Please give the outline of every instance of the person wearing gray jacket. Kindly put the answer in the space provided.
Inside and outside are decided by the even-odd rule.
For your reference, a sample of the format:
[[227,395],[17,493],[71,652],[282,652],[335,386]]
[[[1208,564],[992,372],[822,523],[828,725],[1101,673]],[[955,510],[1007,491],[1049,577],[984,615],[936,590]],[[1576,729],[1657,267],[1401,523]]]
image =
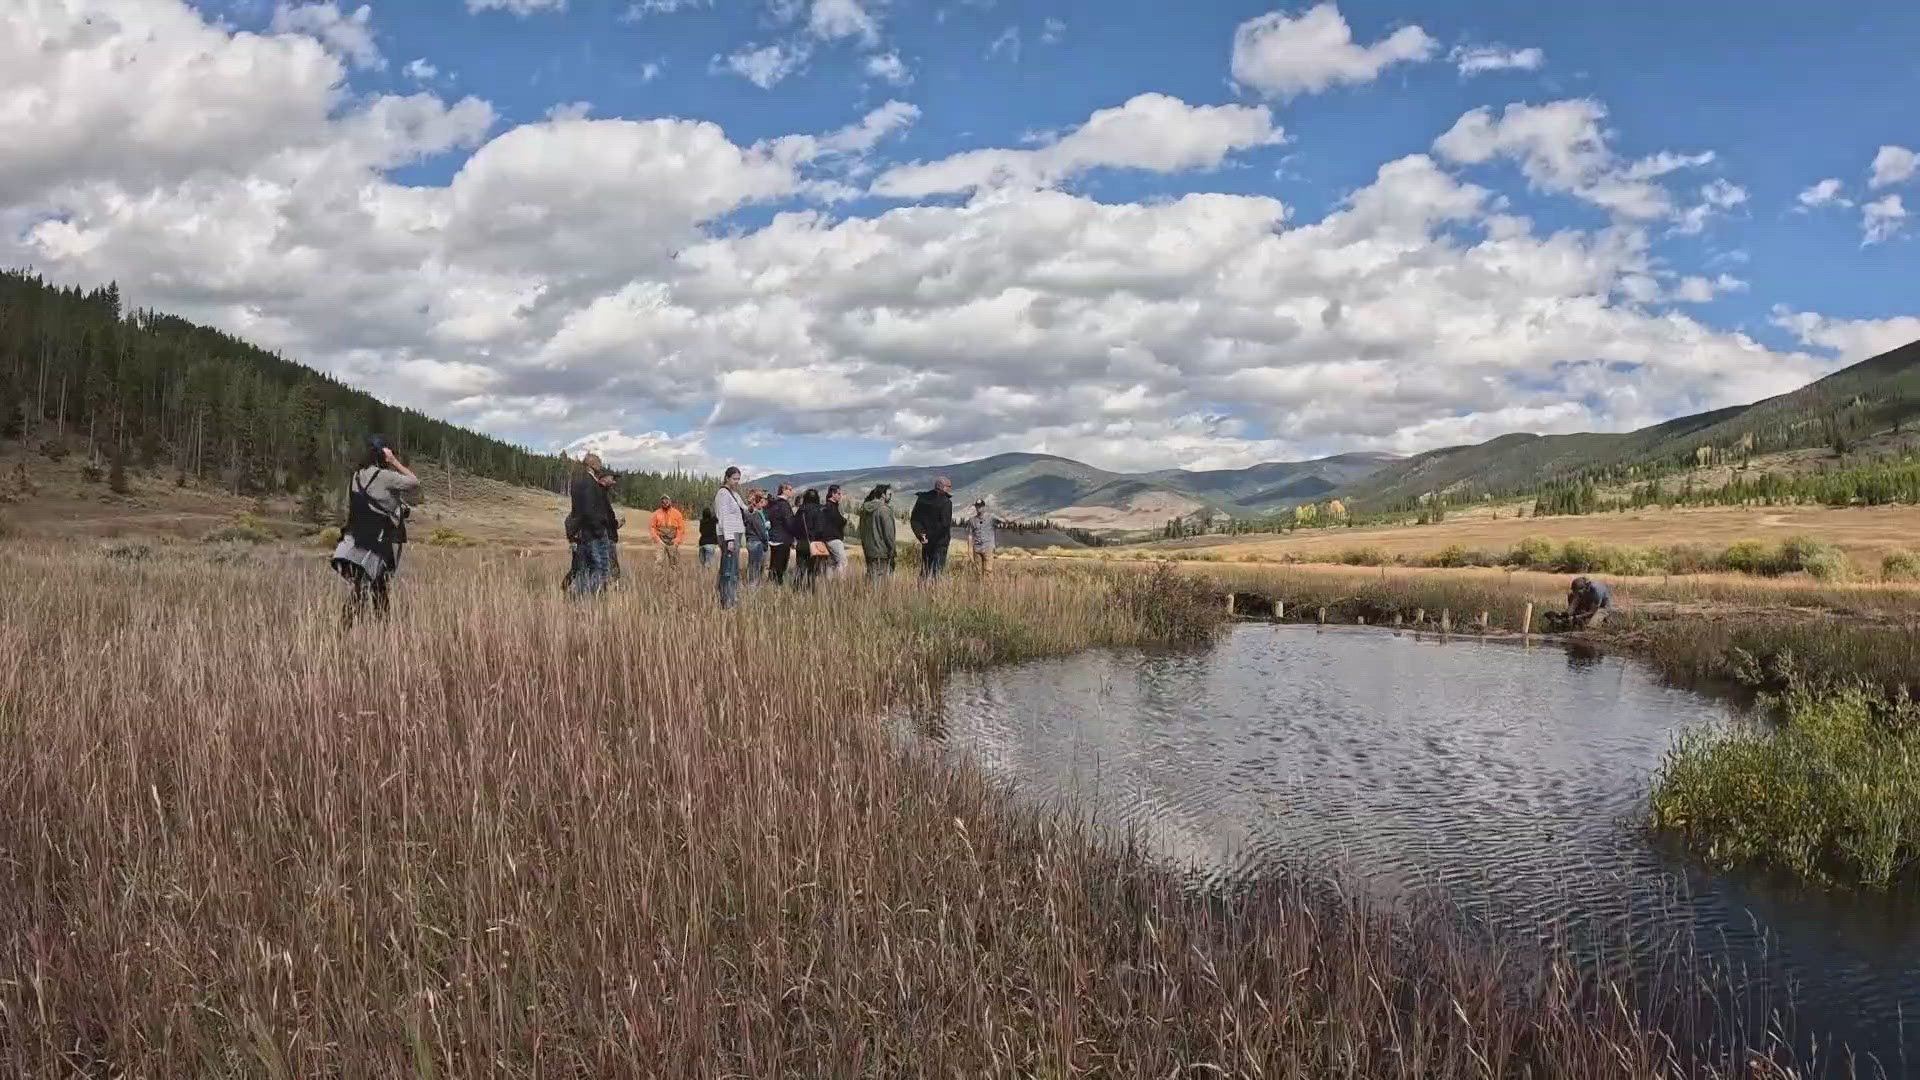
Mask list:
[[891,485],[882,484],[875,487],[862,503],[859,532],[868,580],[877,580],[891,576],[894,570],[897,551],[896,544],[896,525],[891,504]]
[[972,551],[977,568],[984,574],[990,572],[990,567],[996,544],[994,519],[988,509],[986,499],[979,499],[974,505],[974,512],[968,523]]

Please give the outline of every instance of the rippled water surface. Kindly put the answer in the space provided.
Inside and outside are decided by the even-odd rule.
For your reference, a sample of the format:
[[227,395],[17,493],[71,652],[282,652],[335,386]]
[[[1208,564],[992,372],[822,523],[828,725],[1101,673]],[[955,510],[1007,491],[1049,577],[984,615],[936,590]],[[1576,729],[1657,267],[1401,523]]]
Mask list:
[[1092,653],[957,676],[927,730],[1033,799],[1071,802],[1111,825],[1132,830],[1155,853],[1225,885],[1287,868],[1338,872],[1388,899],[1436,895],[1507,937],[1564,940],[1611,962],[1650,964],[1682,941],[1709,949],[1775,985],[1791,986],[1804,1022],[1880,1056],[1898,1076],[1900,1047],[1920,1061],[1920,898],[1824,894],[1752,876],[1712,874],[1638,831],[1649,780],[1678,733],[1694,725],[1744,723],[1725,702],[1664,684],[1648,669],[1621,659],[1460,639],[1446,641],[1360,629],[1242,625],[1212,651]]

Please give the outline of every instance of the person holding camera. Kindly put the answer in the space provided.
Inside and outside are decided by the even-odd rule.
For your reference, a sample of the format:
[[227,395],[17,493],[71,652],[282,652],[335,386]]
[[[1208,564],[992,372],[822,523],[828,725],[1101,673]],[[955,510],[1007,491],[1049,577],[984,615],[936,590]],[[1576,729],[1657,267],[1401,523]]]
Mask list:
[[366,457],[349,482],[347,524],[332,557],[331,566],[353,586],[343,612],[343,625],[349,627],[370,609],[376,616],[385,617],[389,610],[389,584],[406,541],[406,521],[411,509],[404,498],[421,486],[417,476],[400,461],[382,436],[370,436]]
[[617,536],[618,520],[611,502],[610,491],[617,479],[604,471],[603,463],[596,453],[588,453],[581,459],[580,468],[570,486],[572,530],[575,537],[576,569],[569,584],[573,595],[599,594],[605,590],[614,564],[614,546]]

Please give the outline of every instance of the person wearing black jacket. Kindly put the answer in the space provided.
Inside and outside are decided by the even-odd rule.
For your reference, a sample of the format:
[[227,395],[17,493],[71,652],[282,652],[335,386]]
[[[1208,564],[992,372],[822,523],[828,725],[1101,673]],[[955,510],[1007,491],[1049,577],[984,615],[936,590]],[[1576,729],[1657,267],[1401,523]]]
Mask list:
[[831,484],[827,491],[824,504],[829,533],[827,539],[832,576],[838,577],[844,573],[848,565],[848,558],[845,538],[848,520],[844,512],[841,484]]
[[795,542],[799,583],[810,588],[825,569],[831,558],[826,546],[832,535],[832,527],[826,508],[822,503],[819,490],[810,488],[803,494],[800,506],[795,515]]
[[616,480],[603,471],[603,464],[597,454],[586,454],[570,486],[571,508],[568,533],[574,539],[577,565],[569,584],[574,596],[604,592],[613,564],[613,547],[617,536],[618,520],[611,503],[610,490]]
[[933,489],[919,493],[909,519],[910,528],[922,547],[922,580],[931,580],[944,571],[951,539],[952,521],[952,481],[944,476],[936,479]]
[[718,519],[712,507],[704,507],[701,512],[698,521],[699,562],[702,568],[711,566],[719,554],[721,541],[718,532]]
[[770,550],[770,578],[776,585],[784,582],[790,556],[796,551],[795,514],[792,504],[793,485],[784,483],[779,485],[775,496],[766,507],[768,526],[768,543]]

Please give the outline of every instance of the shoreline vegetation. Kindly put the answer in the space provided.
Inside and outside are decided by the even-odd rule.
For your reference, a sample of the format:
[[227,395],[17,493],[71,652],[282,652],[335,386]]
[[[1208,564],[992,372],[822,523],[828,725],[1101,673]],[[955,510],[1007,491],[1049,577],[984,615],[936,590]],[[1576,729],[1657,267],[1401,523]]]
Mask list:
[[639,564],[604,604],[571,605],[555,594],[551,564],[442,549],[412,560],[391,622],[342,636],[337,591],[312,556],[269,549],[124,557],[0,545],[0,572],[19,586],[0,619],[0,918],[9,928],[0,994],[0,1063],[10,1075],[790,1075],[1347,1075],[1368,1077],[1786,1075],[1783,1040],[1759,1008],[1730,1009],[1706,976],[1682,976],[1656,1000],[1581,978],[1564,958],[1494,956],[1433,921],[1323,897],[1303,882],[1277,881],[1214,898],[1067,814],[1038,814],[943,754],[893,738],[882,717],[935,699],[946,670],[1093,647],[1208,641],[1227,621],[1216,586],[1186,573],[1010,567],[990,579],[752,594],[739,612],[716,613],[707,579]]

